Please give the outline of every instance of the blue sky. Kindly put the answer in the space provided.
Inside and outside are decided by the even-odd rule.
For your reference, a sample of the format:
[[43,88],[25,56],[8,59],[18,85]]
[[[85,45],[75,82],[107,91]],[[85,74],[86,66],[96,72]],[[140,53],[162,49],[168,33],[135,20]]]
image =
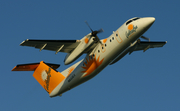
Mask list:
[[[141,0],[92,0],[88,1],[80,0],[56,0],[52,1],[44,0],[0,0],[0,35],[1,39],[0,43],[1,51],[1,67],[0,102],[2,111],[10,111],[14,110],[29,111],[33,110],[38,111],[42,110],[45,111],[53,110],[70,111],[74,110],[81,111],[104,110],[102,111],[117,110],[128,111],[132,110],[155,111],[167,111],[171,110],[176,111],[180,111],[180,70],[179,65],[180,61],[179,42],[180,40],[178,31],[179,33],[180,21],[179,9],[180,0],[158,0],[147,0],[149,1]],[[98,75],[89,81],[65,93],[60,97],[50,98],[46,92],[32,76],[33,72],[10,72],[15,65],[25,63],[32,63],[42,61],[53,63],[61,64],[61,68],[57,68],[60,72],[67,68],[63,62],[65,55],[64,53],[59,53],[55,56],[55,52],[44,50],[40,52],[36,48],[18,46],[24,39],[42,39],[63,40],[80,39],[91,31],[84,22],[86,19],[91,26],[95,30],[102,28],[105,29],[103,33],[99,34],[99,38],[103,39],[107,37],[127,20],[133,17],[155,17],[156,20],[152,27],[143,35],[148,37],[153,41],[168,41],[166,45],[163,48],[151,49],[144,53],[142,52],[134,52],[130,55],[126,56],[117,63],[106,68]]]

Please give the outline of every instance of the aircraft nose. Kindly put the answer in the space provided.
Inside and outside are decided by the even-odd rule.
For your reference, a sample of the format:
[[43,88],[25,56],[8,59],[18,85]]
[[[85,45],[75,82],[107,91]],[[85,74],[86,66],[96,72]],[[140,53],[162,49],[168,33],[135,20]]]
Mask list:
[[154,23],[155,19],[154,17],[148,17],[147,16],[146,21],[148,25],[152,25]]
[[146,27],[144,27],[146,30],[150,28],[153,23],[155,22],[155,18],[153,17],[147,17],[145,18],[144,19],[144,26]]

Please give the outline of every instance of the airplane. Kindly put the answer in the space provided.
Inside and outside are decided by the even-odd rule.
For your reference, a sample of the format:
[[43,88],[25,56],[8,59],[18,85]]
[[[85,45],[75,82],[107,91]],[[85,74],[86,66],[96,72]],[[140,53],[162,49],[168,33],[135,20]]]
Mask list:
[[[33,76],[39,83],[48,93],[50,97],[60,96],[67,91],[89,80],[95,76],[99,73],[105,68],[109,65],[111,65],[117,62],[122,58],[129,53],[130,54],[135,51],[143,50],[143,52],[147,51],[149,48],[153,48],[162,47],[167,43],[167,41],[155,42],[150,41],[150,39],[142,35],[151,27],[155,20],[155,17],[135,17],[128,20],[107,38],[100,40],[97,34],[103,32],[103,29],[93,31],[87,22],[86,23],[92,32],[85,36],[80,40],[36,40],[28,39],[24,41],[19,45],[23,46],[27,46],[34,47],[41,50],[45,49],[46,50],[55,51],[56,55],[59,52],[63,52],[67,53],[67,54],[64,60],[64,64],[67,65],[72,63],[79,58],[82,54],[86,54],[85,58],[79,61],[63,71],[59,73],[56,69],[61,65],[57,64],[53,64],[42,61],[38,63],[20,64],[14,67],[11,71],[34,71]],[[139,40],[141,39],[146,39],[143,41]]]

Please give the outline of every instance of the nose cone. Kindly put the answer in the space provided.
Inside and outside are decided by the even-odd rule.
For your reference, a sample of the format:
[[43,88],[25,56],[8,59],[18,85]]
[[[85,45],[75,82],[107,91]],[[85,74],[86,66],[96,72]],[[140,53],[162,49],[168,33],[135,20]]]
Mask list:
[[155,19],[154,17],[147,17],[143,19],[144,23],[144,26],[145,30],[149,29],[153,23],[154,23]]
[[154,17],[149,17],[145,18],[146,20],[144,21],[148,24],[146,25],[152,25],[154,23],[155,19]]

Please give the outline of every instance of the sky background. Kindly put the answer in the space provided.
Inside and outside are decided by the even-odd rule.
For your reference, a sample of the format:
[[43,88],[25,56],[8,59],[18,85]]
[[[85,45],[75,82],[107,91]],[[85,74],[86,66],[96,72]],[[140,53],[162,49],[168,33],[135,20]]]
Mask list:
[[[1,71],[0,92],[0,106],[2,111],[11,111],[15,110],[22,111],[47,111],[51,110],[68,111],[97,111],[101,110],[106,111],[175,111],[180,111],[180,55],[179,44],[180,38],[179,34],[180,28],[179,14],[180,8],[180,0],[94,0],[87,1],[83,0],[55,0],[51,1],[47,0],[0,0],[0,46],[1,52],[0,67]],[[41,39],[64,40],[71,40],[80,39],[90,32],[90,31],[84,21],[88,21],[93,30],[97,30],[103,28],[104,32],[98,35],[101,39],[108,37],[110,35],[125,22],[132,17],[155,17],[156,21],[148,31],[144,35],[154,41],[168,41],[166,45],[162,48],[150,49],[145,52],[134,52],[130,55],[127,55],[117,63],[107,67],[95,77],[87,82],[63,94],[62,97],[58,97],[50,98],[46,92],[32,76],[33,72],[12,72],[13,67],[19,64],[43,61],[50,63],[62,64],[57,70],[61,72],[69,66],[65,66],[63,62],[66,54],[64,53],[58,53],[57,55],[52,51],[42,50],[40,53],[38,49],[30,47],[23,47],[18,45],[25,39]]]

